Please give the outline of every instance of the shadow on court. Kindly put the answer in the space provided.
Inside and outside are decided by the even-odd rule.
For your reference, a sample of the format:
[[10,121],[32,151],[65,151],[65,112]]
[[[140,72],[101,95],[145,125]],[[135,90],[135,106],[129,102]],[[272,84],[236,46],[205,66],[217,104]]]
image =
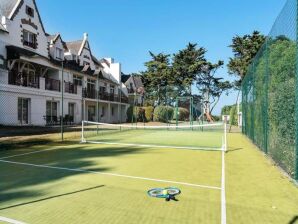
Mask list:
[[44,201],[48,200],[65,196],[67,196],[84,192],[97,189],[106,186],[104,185],[99,185],[94,187],[83,189],[75,191],[62,194],[52,196],[35,200],[27,202],[25,202],[9,206],[1,208],[0,206],[0,210],[3,210],[17,207],[27,205]]
[[292,217],[294,218],[287,224],[298,224],[298,215],[296,216]]
[[[110,157],[118,157],[131,154],[143,153],[146,148],[118,147],[107,147],[99,146],[92,144],[94,145],[77,145],[64,147],[58,146],[54,147],[54,146],[45,147],[44,149],[51,150],[38,153],[5,159],[6,161],[19,162],[38,165],[48,165],[52,167],[61,167],[71,169],[76,169],[79,171],[53,169],[38,167],[28,165],[16,164],[0,162],[0,202],[3,207],[3,209],[11,207],[10,203],[15,203],[19,200],[23,200],[27,198],[31,199],[35,197],[41,198],[49,193],[39,190],[39,185],[49,184],[56,181],[69,177],[83,174],[84,172],[80,172],[79,170],[93,171],[98,172],[106,172],[111,171],[114,167],[105,167],[100,164],[100,160],[95,161],[91,159]],[[51,198],[39,199],[33,200],[33,202],[37,202],[49,199]],[[16,154],[17,150],[13,150],[13,155]],[[34,147],[32,147],[30,151],[34,151]],[[23,205],[28,203],[19,203]],[[65,196],[62,194],[58,196]]]
[[243,150],[243,148],[229,148],[227,152],[228,153],[230,153],[236,151]]
[[34,139],[36,140],[23,141],[19,142],[7,141],[0,141],[0,152],[3,151],[15,150],[23,148],[35,146],[40,145],[44,145],[48,144],[53,143],[53,141],[48,139]]

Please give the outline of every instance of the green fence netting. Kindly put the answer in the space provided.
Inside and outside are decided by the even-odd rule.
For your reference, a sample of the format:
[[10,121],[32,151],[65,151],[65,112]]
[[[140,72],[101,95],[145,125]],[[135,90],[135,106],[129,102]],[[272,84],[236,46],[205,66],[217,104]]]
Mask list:
[[297,63],[298,65],[297,43],[297,12],[297,0],[288,0],[280,14],[276,20],[268,37],[251,64],[245,77],[242,83],[243,123],[243,133],[249,137],[263,152],[267,154],[292,177],[298,180],[298,152],[297,147],[298,107],[298,85],[297,80],[298,74]]

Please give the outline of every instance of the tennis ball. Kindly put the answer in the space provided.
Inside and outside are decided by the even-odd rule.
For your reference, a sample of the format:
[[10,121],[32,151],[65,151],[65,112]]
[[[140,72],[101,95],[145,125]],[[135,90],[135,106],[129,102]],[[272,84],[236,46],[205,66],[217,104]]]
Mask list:
[[169,192],[165,189],[162,191],[163,195],[167,195],[168,193]]

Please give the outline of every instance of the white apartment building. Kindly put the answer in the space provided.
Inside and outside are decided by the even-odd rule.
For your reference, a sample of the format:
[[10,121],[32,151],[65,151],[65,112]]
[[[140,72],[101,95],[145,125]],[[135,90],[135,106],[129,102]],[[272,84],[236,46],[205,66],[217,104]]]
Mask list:
[[84,33],[82,40],[72,41],[64,41],[60,34],[49,35],[45,30],[35,0],[0,0],[0,7],[0,125],[58,125],[62,117],[65,122],[76,124],[84,120],[114,123],[125,121],[128,104],[128,91],[121,81],[121,67],[120,63],[114,63],[113,59],[106,59],[98,60],[93,54],[88,39],[88,34]]

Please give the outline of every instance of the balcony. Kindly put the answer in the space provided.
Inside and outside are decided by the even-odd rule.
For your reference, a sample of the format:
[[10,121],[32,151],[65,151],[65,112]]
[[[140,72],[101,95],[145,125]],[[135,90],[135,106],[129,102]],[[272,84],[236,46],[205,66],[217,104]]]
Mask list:
[[110,94],[106,92],[99,92],[98,96],[99,94],[99,99],[101,100],[110,101]]
[[56,91],[60,92],[60,80],[57,80],[49,78],[45,78],[45,89],[48,90],[52,91]]
[[[98,98],[99,100],[115,102],[128,103],[128,99],[127,97],[122,95],[120,98],[120,95],[110,93],[106,92],[99,91],[98,94]],[[83,90],[83,96],[84,98],[97,99],[96,96],[96,92],[98,91],[92,90],[87,90],[85,87]]]
[[96,99],[96,93],[95,89],[90,89],[84,88],[83,91],[83,97],[86,98],[92,99]]
[[25,87],[40,89],[40,85],[39,76],[33,75],[29,75],[22,73],[9,72],[8,84],[13,85]]
[[128,97],[124,96],[121,96],[121,103],[128,103],[129,102]]
[[65,82],[65,92],[68,93],[73,94],[77,94],[77,85],[74,84],[69,82]]
[[35,49],[37,48],[37,44],[35,42],[31,42],[27,41],[24,40],[23,42],[24,46],[25,46]]

